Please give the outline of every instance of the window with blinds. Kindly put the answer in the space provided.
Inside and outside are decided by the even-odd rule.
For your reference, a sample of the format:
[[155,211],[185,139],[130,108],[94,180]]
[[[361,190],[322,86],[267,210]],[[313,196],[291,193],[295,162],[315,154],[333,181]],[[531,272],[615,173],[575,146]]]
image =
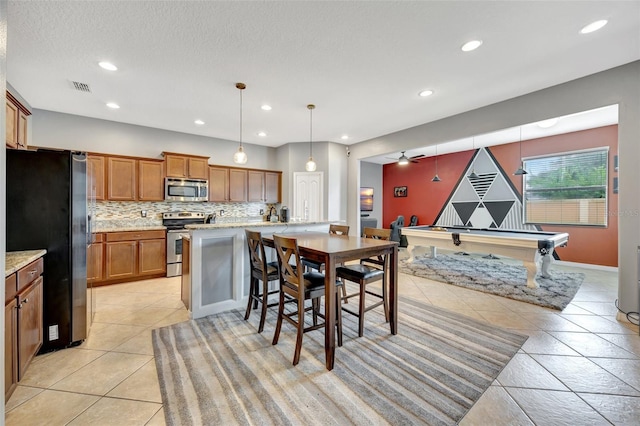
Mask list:
[[523,190],[524,222],[528,224],[556,224],[598,226],[607,226],[607,190],[608,168],[608,147],[584,151],[579,151],[527,159],[523,161],[523,165],[528,174],[524,175]]

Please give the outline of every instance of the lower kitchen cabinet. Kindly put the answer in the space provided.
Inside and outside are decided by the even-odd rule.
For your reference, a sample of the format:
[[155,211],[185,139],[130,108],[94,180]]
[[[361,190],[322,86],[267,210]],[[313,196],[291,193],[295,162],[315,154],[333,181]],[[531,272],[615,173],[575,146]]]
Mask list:
[[42,345],[43,341],[43,259],[39,258],[5,279],[5,402],[9,399],[19,381],[23,378],[30,363]]
[[190,238],[183,237],[182,242],[182,265],[181,288],[181,298],[187,310],[190,310],[191,286],[191,243]]
[[[99,285],[140,280],[144,278],[166,276],[166,232],[162,230],[154,230],[150,231],[140,231],[108,232],[104,234],[104,274],[101,279],[92,283]],[[100,252],[103,249],[95,249]]]
[[151,239],[147,240],[140,240],[138,244],[139,248],[139,266],[138,275],[150,275],[166,273],[166,239]]
[[99,233],[97,234],[93,234],[91,245],[87,249],[87,282],[89,284],[103,280],[104,272],[104,238],[103,234]]

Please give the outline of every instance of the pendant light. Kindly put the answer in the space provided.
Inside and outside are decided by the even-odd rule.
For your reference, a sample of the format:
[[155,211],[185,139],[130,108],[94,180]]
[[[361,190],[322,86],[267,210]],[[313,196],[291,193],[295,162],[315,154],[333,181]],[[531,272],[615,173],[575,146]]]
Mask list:
[[437,150],[437,146],[436,144],[435,151],[436,149],[435,167],[435,171],[436,171],[435,175],[432,179],[431,181],[434,182],[440,182],[441,180],[438,175],[438,157]]
[[[475,157],[474,159],[471,173],[468,176],[469,179],[478,179],[479,177],[475,172]],[[472,141],[474,154],[475,156],[475,137],[473,137],[473,143]]]
[[520,125],[520,136],[519,147],[521,164],[519,168],[514,172],[514,175],[519,176],[528,174],[528,172],[523,168],[522,155],[522,128]]
[[240,94],[240,129],[239,146],[238,150],[234,153],[233,159],[234,163],[239,164],[246,164],[248,159],[246,154],[243,149],[242,140],[242,114],[243,110],[242,97],[242,92],[247,86],[243,83],[238,82],[235,86],[239,90]]
[[314,160],[313,161],[312,150],[312,112],[314,108],[315,110],[315,105],[311,104],[307,105],[308,110],[309,108],[310,114],[310,143],[309,148],[310,148],[308,161],[307,162],[305,166],[305,170],[309,172],[311,172],[315,171],[317,166]]

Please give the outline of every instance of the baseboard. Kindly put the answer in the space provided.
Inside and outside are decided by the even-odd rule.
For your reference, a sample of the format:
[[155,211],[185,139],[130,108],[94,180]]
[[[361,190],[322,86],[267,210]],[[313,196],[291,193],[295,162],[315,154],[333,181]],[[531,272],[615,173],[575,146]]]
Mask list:
[[618,273],[618,267],[599,265],[581,263],[565,261],[559,261],[554,261],[554,264],[573,267],[577,267],[587,269],[597,270]]
[[629,324],[631,324],[635,326],[637,326],[639,325],[632,322],[628,319],[626,314],[622,312],[617,312],[616,316],[616,320],[619,322],[623,322]]

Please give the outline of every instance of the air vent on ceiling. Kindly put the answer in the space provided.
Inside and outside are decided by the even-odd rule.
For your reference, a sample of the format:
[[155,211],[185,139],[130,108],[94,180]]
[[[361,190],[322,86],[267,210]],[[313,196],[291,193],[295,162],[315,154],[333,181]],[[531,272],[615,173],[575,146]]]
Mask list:
[[82,92],[91,93],[91,90],[88,84],[75,81],[72,81],[72,82],[74,89],[75,89]]

